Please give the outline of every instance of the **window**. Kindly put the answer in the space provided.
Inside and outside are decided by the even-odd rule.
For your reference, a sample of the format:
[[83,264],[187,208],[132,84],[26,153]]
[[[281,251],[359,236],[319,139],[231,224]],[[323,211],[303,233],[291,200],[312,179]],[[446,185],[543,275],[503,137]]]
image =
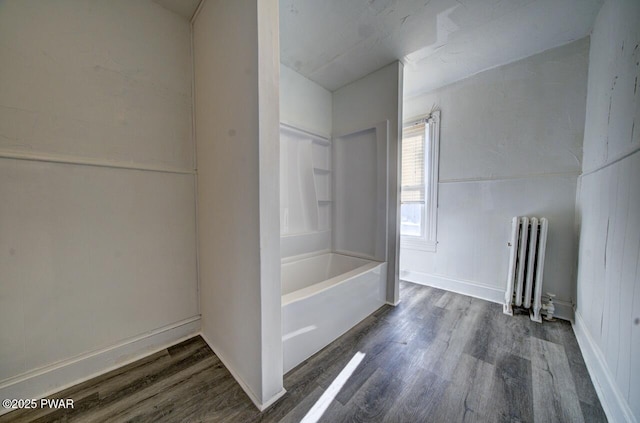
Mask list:
[[436,251],[436,230],[438,167],[439,130],[440,112],[435,111],[426,117],[405,124],[402,139],[401,188],[401,215],[400,230],[402,247],[427,251]]

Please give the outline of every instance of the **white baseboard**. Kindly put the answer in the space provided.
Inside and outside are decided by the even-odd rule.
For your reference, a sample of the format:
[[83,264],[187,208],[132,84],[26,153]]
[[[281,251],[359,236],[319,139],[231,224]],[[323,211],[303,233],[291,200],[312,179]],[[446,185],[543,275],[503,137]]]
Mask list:
[[574,322],[574,310],[573,305],[571,302],[560,300],[554,299],[553,303],[555,307],[554,317],[572,322]]
[[575,334],[587,368],[603,409],[609,422],[621,422],[636,423],[638,422],[624,396],[620,391],[600,349],[591,336],[579,311],[576,311],[573,329]]
[[[0,398],[31,399],[40,399],[123,366],[194,336],[200,331],[200,316],[197,316],[133,337],[111,346],[79,355],[5,380],[0,383]],[[0,415],[7,413],[10,409],[0,408]]]
[[231,374],[253,403],[261,412],[265,410],[283,396],[287,392],[284,388],[265,402],[260,401],[258,397],[238,374],[232,366],[230,366],[229,361],[222,355],[219,352],[205,334],[201,332],[200,335],[213,351],[225,367]]
[[471,281],[455,279],[437,275],[432,275],[420,272],[412,271],[403,271],[401,280],[437,288],[485,300],[496,303],[504,303],[504,291],[497,288],[484,285]]
[[[477,298],[500,304],[504,304],[504,289],[497,288],[472,281],[466,280],[449,278],[444,276],[427,274],[415,271],[403,271],[401,275],[401,280],[414,283],[433,287]],[[570,302],[558,300],[554,300],[556,310],[553,317],[571,321],[573,320],[573,307]]]

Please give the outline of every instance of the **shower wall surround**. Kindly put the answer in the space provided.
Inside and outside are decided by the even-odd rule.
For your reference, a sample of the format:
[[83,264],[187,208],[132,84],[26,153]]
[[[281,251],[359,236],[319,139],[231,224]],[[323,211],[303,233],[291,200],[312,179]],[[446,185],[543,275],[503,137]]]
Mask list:
[[281,65],[280,80],[281,89],[280,110],[281,131],[280,156],[280,192],[281,255],[282,258],[331,250],[331,187],[332,183],[330,138],[332,130],[332,93],[285,66]]
[[334,134],[351,134],[358,131],[374,127],[381,122],[388,121],[388,175],[386,187],[387,191],[387,218],[385,224],[387,232],[386,250],[387,272],[387,283],[386,302],[396,305],[399,300],[398,250],[399,246],[399,217],[399,143],[401,127],[403,83],[403,65],[399,62],[394,62],[360,79],[333,92],[332,113],[333,111],[332,128]]
[[281,124],[280,153],[280,224],[282,257],[292,256],[330,249],[331,236],[332,182],[331,157],[331,142],[327,139]]

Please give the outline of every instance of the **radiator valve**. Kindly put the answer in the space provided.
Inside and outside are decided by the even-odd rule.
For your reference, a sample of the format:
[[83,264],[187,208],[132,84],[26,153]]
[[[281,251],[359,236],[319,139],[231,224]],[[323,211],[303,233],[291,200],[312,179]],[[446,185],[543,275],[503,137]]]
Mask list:
[[548,321],[550,321],[555,320],[553,316],[555,311],[555,307],[553,303],[553,299],[554,299],[556,295],[552,293],[547,292],[545,296],[544,296],[546,301],[542,306],[542,314],[545,314],[544,319]]

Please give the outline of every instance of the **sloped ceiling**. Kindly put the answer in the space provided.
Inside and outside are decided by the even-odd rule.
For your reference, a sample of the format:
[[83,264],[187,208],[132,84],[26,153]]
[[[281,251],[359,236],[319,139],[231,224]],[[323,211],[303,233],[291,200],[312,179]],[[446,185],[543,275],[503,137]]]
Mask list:
[[281,62],[331,91],[360,78],[395,60],[402,60],[405,65],[405,97],[410,97],[462,79],[486,69],[507,63],[585,37],[589,33],[603,0],[280,0],[280,28]]

